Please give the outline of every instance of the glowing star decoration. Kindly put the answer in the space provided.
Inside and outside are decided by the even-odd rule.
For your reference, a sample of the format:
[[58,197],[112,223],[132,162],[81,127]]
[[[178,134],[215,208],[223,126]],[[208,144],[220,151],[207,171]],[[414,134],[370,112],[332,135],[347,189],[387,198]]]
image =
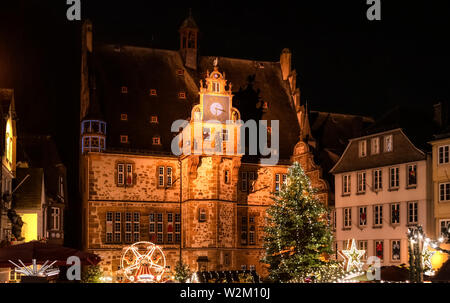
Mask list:
[[339,254],[345,259],[344,266],[345,271],[350,271],[354,269],[361,270],[363,263],[362,264],[361,259],[364,255],[366,250],[358,250],[356,246],[356,242],[353,238],[350,245],[348,245],[348,249],[340,251]]
[[434,275],[434,273],[431,260],[434,255],[436,252],[437,251],[432,251],[428,249],[429,245],[428,246],[428,241],[425,241],[422,252],[422,261],[423,267],[425,271],[424,273],[429,276],[430,276]]
[[126,248],[122,256],[121,263],[121,269],[125,277],[131,282],[151,283],[158,282],[163,282],[162,276],[166,271],[166,261],[165,256],[160,247],[150,242],[136,242]]

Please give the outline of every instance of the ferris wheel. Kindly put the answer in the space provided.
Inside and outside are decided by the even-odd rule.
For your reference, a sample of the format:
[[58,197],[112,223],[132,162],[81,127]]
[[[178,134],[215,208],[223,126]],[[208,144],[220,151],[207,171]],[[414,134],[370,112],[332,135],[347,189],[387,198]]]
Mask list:
[[160,247],[153,243],[144,241],[140,242],[137,242],[129,246],[125,249],[121,259],[121,269],[125,277],[132,282],[146,282],[150,283],[155,282],[160,282],[163,275],[166,271],[166,261],[165,256]]

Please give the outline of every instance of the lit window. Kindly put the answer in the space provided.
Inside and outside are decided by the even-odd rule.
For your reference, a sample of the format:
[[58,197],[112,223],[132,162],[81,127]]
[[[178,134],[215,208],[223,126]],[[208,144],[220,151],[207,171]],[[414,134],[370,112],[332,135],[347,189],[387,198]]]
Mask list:
[[121,89],[121,93],[123,94],[127,94],[128,92],[128,88],[126,86],[122,86]]
[[390,180],[389,185],[390,183],[390,189],[397,189],[399,186],[399,168],[397,167],[394,167],[390,168]]
[[176,71],[177,76],[183,76],[184,74],[184,70],[182,69],[177,69],[177,73]]
[[359,207],[359,226],[366,226],[367,224],[367,207]]
[[378,137],[376,138],[372,138],[371,141],[371,154],[379,154],[380,150],[379,138]]
[[374,241],[375,247],[375,256],[381,259],[382,261],[384,258],[384,245],[383,241],[379,240],[375,240],[377,241]]
[[153,96],[157,96],[157,90],[155,89],[150,89],[150,95]]
[[126,167],[127,167],[126,174],[126,185],[129,186],[133,184],[133,169],[132,164],[127,164]]
[[178,96],[180,100],[181,99],[186,99],[186,93],[184,92],[179,92]]
[[120,138],[120,142],[123,143],[128,143],[128,136],[126,135],[121,135]]
[[444,145],[446,146],[439,146],[438,151],[438,163],[440,164],[444,164],[449,163],[449,152],[450,146],[448,145]]
[[391,260],[394,261],[400,261],[401,253],[400,255],[401,249],[401,244],[400,246],[401,241],[399,240],[392,240],[391,243]]
[[140,214],[139,212],[135,212],[133,215],[133,241],[136,242],[140,241]]
[[408,165],[407,168],[408,175],[407,178],[407,185],[408,187],[412,187],[417,185],[417,165],[413,164],[414,165]]
[[150,122],[156,124],[158,123],[158,116],[154,115],[152,116],[151,117]]
[[350,194],[351,190],[351,179],[350,175],[343,175],[343,195],[345,195]]
[[384,151],[387,152],[392,152],[393,150],[393,139],[392,135],[389,135],[384,137]]
[[127,121],[128,119],[127,114],[121,114],[121,120],[123,121]]
[[367,155],[367,144],[365,140],[359,142],[359,157],[366,157]]
[[160,145],[161,143],[160,137],[158,136],[156,136],[152,138],[152,144],[155,145]]
[[253,192],[255,182],[256,182],[257,177],[257,173],[253,171],[249,171],[251,172],[248,172],[248,188],[249,192]]
[[383,217],[383,206],[381,205],[375,205],[373,209],[374,209],[374,226],[380,226],[382,225]]

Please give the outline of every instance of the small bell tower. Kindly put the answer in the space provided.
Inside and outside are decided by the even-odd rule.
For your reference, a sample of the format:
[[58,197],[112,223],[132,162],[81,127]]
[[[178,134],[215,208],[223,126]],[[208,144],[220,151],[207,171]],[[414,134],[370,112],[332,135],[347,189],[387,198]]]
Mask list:
[[199,30],[197,25],[194,19],[193,20],[191,9],[189,11],[189,16],[185,19],[180,27],[179,31],[180,35],[180,52],[182,56],[185,66],[192,69],[197,70],[197,61],[198,39],[198,34]]

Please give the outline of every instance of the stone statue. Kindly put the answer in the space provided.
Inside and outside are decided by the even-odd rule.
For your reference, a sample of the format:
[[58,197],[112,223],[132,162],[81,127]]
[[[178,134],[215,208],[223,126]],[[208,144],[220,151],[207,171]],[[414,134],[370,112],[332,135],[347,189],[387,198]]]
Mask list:
[[24,224],[21,218],[16,212],[15,210],[11,209],[9,209],[7,215],[11,222],[12,226],[12,233],[16,240],[21,241],[24,239],[21,235],[22,229],[23,224]]

